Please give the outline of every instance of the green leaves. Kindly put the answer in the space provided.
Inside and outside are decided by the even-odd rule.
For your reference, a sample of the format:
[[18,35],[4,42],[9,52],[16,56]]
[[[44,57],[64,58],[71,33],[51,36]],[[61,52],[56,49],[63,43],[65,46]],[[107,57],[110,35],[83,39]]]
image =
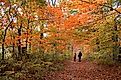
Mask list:
[[46,6],[47,5],[45,0],[38,0],[36,1],[38,5],[39,4],[41,6]]
[[117,0],[120,2],[121,4],[121,0]]
[[78,12],[78,10],[72,9],[74,10],[70,10],[70,14],[77,14]]

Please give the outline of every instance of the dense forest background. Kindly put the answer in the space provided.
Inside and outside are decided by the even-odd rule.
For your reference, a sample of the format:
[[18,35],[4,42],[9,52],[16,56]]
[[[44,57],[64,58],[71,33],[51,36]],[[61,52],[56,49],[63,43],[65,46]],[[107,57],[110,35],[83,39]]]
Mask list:
[[98,62],[98,63],[111,65],[112,64],[120,64],[121,60],[121,45],[120,47],[121,41],[121,0],[0,0],[0,80],[41,80],[45,73],[49,71],[54,71],[63,69],[63,61],[69,60],[73,58],[73,53],[78,53],[79,50],[81,50],[83,54],[83,59],[94,61]]

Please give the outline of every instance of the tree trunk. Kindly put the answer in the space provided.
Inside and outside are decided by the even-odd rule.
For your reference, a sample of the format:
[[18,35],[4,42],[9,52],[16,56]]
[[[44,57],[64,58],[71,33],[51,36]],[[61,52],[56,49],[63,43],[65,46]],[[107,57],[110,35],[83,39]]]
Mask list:
[[119,45],[118,41],[119,35],[118,37],[117,30],[118,32],[117,24],[115,22],[113,29],[114,30],[113,34],[112,39],[114,43],[113,48],[113,60],[117,59],[117,55],[119,54]]
[[2,35],[3,35],[2,46],[2,60],[4,60],[5,48],[5,42],[7,31],[12,22],[12,20],[7,26],[5,30]]
[[4,42],[3,40],[2,47],[2,60],[4,60],[4,53],[5,51],[4,46]]
[[27,34],[26,43],[26,49],[28,49],[28,37],[29,31],[28,33],[29,28],[29,24],[30,22],[28,18],[28,24],[27,28],[27,32],[26,36]]
[[[29,51],[31,54],[31,49],[32,45],[31,47],[32,36],[30,36],[29,41],[30,41],[29,46]],[[32,25],[30,28],[30,34],[32,34]]]
[[[12,47],[13,51],[12,49],[13,54],[15,51],[15,43],[13,42]],[[13,41],[15,38],[16,37],[13,37]]]
[[21,49],[21,38],[20,40],[22,26],[22,21],[20,27],[18,30],[18,37],[19,35],[18,44],[18,57],[21,61],[22,58]]

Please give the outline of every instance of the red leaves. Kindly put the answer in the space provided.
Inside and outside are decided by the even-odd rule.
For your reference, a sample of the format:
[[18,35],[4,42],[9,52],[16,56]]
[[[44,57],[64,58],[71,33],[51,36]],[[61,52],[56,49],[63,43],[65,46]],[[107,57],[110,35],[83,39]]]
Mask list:
[[63,18],[63,14],[61,8],[57,7],[52,7],[48,6],[47,9],[48,10],[50,14],[53,14],[51,15],[55,18],[52,18],[56,21],[57,20],[61,20]]

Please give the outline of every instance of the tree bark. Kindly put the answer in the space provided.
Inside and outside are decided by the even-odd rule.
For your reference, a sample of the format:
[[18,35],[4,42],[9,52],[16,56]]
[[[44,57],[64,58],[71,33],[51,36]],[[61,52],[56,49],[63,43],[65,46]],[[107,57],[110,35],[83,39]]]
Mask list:
[[26,36],[27,34],[26,43],[26,49],[28,49],[28,36],[29,32],[28,34],[29,26],[29,24],[30,22],[28,18],[28,22],[27,31]]
[[22,26],[22,21],[20,27],[18,30],[18,37],[19,35],[18,44],[18,58],[21,59],[22,59],[21,48],[21,38],[20,40]]

